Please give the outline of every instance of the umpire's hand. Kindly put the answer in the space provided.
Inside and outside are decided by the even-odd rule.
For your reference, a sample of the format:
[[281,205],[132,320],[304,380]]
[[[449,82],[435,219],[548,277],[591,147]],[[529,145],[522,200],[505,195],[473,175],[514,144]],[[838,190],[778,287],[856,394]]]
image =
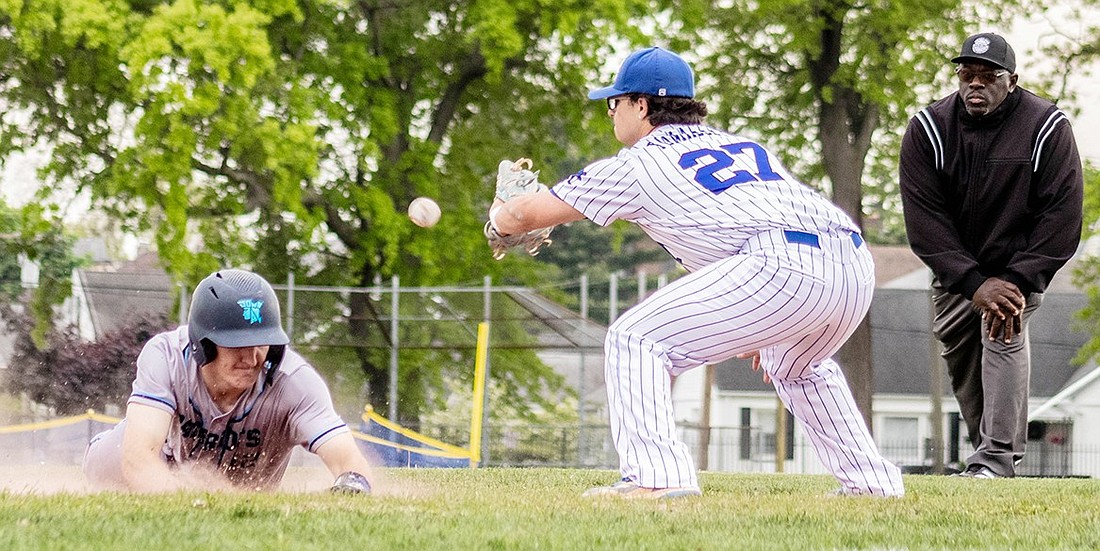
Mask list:
[[1022,313],[1026,304],[1026,299],[1017,286],[1012,283],[999,278],[991,277],[984,282],[973,295],[972,303],[981,311],[984,324],[988,329],[988,336],[990,340],[1002,338],[1007,344],[1022,331]]

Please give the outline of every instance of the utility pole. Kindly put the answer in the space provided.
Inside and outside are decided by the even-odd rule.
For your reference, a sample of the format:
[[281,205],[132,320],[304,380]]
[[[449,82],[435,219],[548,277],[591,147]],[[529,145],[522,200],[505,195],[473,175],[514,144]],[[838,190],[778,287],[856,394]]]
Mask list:
[[944,377],[943,360],[940,353],[940,346],[934,332],[935,308],[933,299],[934,293],[930,285],[929,290],[929,296],[930,364],[930,377],[931,411],[930,415],[931,435],[930,453],[932,454],[932,473],[937,474],[944,474],[945,470],[944,457],[944,422],[942,400],[943,402],[944,386],[943,381]]
[[699,424],[700,428],[700,433],[697,464],[699,470],[704,471],[708,469],[709,459],[709,449],[711,437],[711,409],[713,388],[715,383],[715,366],[708,364],[704,366],[705,372],[702,405]]

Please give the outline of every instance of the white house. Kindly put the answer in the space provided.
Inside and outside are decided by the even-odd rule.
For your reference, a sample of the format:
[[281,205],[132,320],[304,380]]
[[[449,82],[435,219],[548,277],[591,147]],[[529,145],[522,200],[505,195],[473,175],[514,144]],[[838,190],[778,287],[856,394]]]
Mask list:
[[[94,340],[138,316],[155,316],[169,311],[174,303],[178,291],[173,285],[168,275],[159,267],[156,253],[142,252],[132,261],[114,261],[107,251],[103,241],[95,238],[82,238],[74,246],[74,254],[87,260],[87,265],[72,272],[72,294],[57,309],[58,316],[55,322],[60,326],[74,325],[85,340]],[[21,261],[23,289],[32,289],[38,285],[39,269],[34,262]],[[0,369],[6,368],[14,345],[14,337],[0,326]]]

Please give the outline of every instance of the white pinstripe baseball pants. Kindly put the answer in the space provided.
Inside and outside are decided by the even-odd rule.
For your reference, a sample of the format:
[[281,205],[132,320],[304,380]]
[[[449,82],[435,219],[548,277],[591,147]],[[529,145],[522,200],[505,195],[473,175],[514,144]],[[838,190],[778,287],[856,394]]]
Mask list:
[[771,377],[780,398],[799,422],[822,462],[849,493],[897,496],[904,493],[900,470],[881,456],[859,412],[841,370],[831,358],[853,332],[869,308],[874,286],[873,262],[866,246],[858,245],[851,235],[817,236],[818,246],[789,242],[781,230],[756,235],[743,248],[741,253],[674,281],[628,311],[610,327],[605,345],[607,362],[605,368],[612,434],[619,457],[621,474],[644,487],[699,487],[690,449],[676,438],[669,377],[705,364],[715,364],[739,354],[760,350],[762,366]]

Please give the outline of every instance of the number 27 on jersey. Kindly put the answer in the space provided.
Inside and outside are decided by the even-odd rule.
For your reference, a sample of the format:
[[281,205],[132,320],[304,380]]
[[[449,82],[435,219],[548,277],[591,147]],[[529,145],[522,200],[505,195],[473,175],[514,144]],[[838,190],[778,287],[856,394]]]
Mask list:
[[[713,193],[718,194],[734,185],[754,181],[767,181],[783,179],[781,175],[773,171],[766,151],[758,144],[751,142],[740,142],[721,146],[717,149],[706,148],[686,152],[679,158],[679,166],[684,169],[696,168],[694,180]],[[741,166],[755,167],[755,170],[740,169],[732,171],[731,175],[723,179],[718,177],[716,173],[734,165],[735,161],[734,156],[740,156]],[[746,156],[750,151],[752,155],[750,160]]]

